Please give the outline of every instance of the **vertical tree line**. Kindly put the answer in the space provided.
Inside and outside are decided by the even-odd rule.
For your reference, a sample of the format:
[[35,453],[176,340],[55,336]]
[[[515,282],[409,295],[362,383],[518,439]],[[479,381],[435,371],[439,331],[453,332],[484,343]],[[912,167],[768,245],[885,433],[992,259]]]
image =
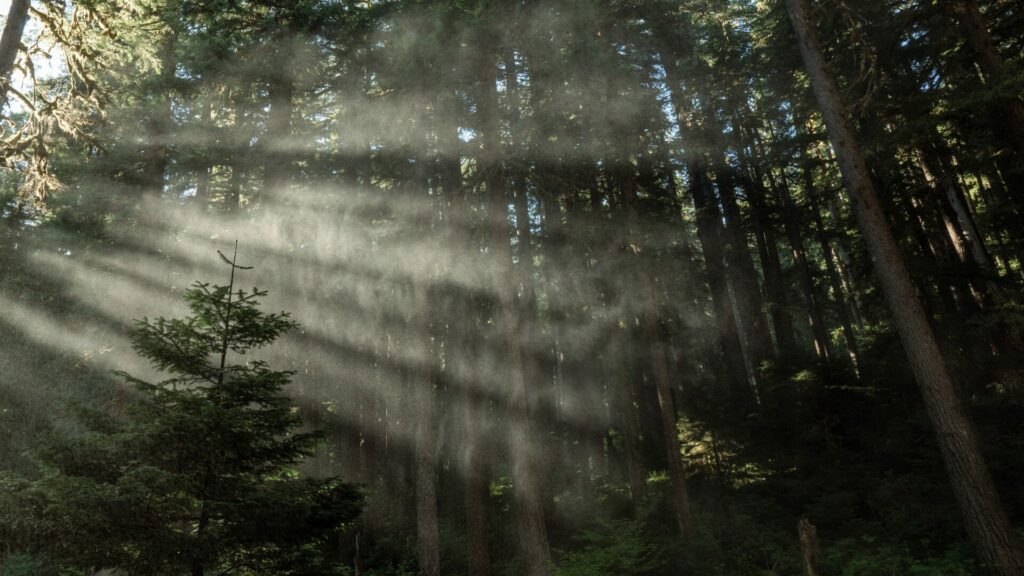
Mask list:
[[[302,413],[330,431],[325,446],[303,472],[341,475],[364,485],[365,513],[332,553],[358,570],[405,566],[425,574],[751,573],[767,564],[799,567],[797,520],[815,523],[824,541],[816,560],[834,568],[879,547],[862,536],[904,542],[892,571],[939,560],[1019,575],[1024,108],[1019,71],[1024,14],[1004,1],[863,3],[837,1],[139,1],[120,14],[111,3],[82,3],[105,32],[81,32],[69,6],[13,1],[0,38],[0,83],[5,101],[0,296],[45,311],[50,294],[74,313],[107,330],[95,298],[116,281],[173,292],[159,270],[191,269],[197,247],[239,236],[274,270],[275,293],[292,302],[302,328],[283,354],[296,366]],[[66,250],[69,265],[100,287],[87,293],[30,274],[49,251]],[[42,75],[38,42],[26,30],[60,46],[71,64]],[[45,158],[53,193],[37,194],[33,166]],[[762,528],[771,535],[760,552],[731,554]],[[12,75],[33,79],[18,103],[8,96]],[[137,277],[121,273],[117,261],[140,262]],[[974,551],[948,561],[962,538]]]

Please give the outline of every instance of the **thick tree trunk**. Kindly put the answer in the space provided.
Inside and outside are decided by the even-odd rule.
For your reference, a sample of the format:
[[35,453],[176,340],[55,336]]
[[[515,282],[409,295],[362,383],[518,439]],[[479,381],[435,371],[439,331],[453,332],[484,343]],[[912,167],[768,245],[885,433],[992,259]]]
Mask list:
[[712,302],[719,346],[722,352],[726,378],[735,401],[754,397],[751,392],[757,381],[757,377],[743,347],[737,322],[730,297],[724,262],[724,252],[721,238],[722,234],[721,217],[717,204],[711,197],[710,184],[703,166],[694,161],[689,167],[691,196],[693,201],[699,240],[701,244]]
[[[673,501],[676,511],[677,524],[681,535],[686,539],[691,539],[694,534],[678,428],[678,416],[673,393],[671,368],[658,317],[658,303],[656,279],[648,272],[642,248],[633,264],[636,271],[636,285],[641,292],[641,329],[648,349],[651,371],[657,394],[658,411],[663,433],[669,479],[672,487]],[[630,227],[628,240],[632,246],[643,246],[643,239],[638,235],[639,216],[636,210],[637,194],[636,183],[630,162],[624,159],[622,168],[618,171],[621,199]]]
[[[653,307],[648,307],[644,315],[644,331],[650,350],[658,401],[659,411],[665,439],[666,454],[678,528],[685,539],[692,540],[694,533],[693,523],[690,508],[678,428],[677,411],[672,390],[668,357],[666,348],[661,336],[657,321],[653,315]],[[654,287],[648,281],[649,301],[654,299]]]
[[505,371],[509,404],[509,447],[511,459],[511,472],[515,493],[515,516],[518,530],[520,550],[526,574],[530,576],[552,576],[553,566],[545,519],[544,491],[540,481],[542,471],[537,455],[544,451],[543,442],[535,430],[536,411],[531,411],[531,391],[523,370],[523,352],[520,344],[523,326],[521,317],[522,309],[515,289],[520,279],[513,265],[510,241],[511,233],[508,217],[508,203],[501,163],[500,142],[500,125],[496,86],[496,51],[490,38],[484,38],[480,45],[479,63],[480,67],[477,112],[480,119],[482,145],[479,164],[488,195],[489,246],[494,273],[491,285],[496,292],[497,308],[495,325],[500,332],[498,339],[502,358],[506,361]]
[[619,342],[615,345],[618,349],[617,361],[619,386],[618,395],[623,426],[623,435],[632,500],[637,506],[646,495],[646,471],[640,449],[638,415],[633,390],[633,382],[631,364],[632,358],[629,352],[630,334],[625,330],[619,329],[614,332]]
[[815,33],[809,20],[806,0],[786,0],[787,9],[797,37],[805,67],[835,149],[856,216],[875,265],[875,270],[934,428],[945,465],[967,529],[980,557],[992,573],[1002,576],[1018,576],[1024,572],[1024,550],[1007,517],[981,452],[976,430],[956,391],[956,387],[914,288],[901,255],[883,214],[879,200],[858,144],[848,122],[847,113],[834,80],[830,76]]
[[11,77],[20,47],[25,28],[29,17],[30,0],[12,0],[9,9],[2,34],[0,34],[0,111],[6,106]]
[[467,476],[465,480],[465,498],[468,541],[467,557],[470,576],[486,576],[490,574],[490,560],[488,538],[488,507],[490,484],[489,468],[477,445],[473,443],[467,450],[471,452],[467,458]]

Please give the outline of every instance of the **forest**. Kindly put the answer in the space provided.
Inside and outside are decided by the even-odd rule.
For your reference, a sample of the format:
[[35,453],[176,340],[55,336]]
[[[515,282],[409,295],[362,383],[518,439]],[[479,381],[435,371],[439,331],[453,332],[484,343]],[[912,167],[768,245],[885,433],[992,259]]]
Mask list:
[[519,576],[1024,576],[1024,4],[1005,0],[0,0],[0,576]]

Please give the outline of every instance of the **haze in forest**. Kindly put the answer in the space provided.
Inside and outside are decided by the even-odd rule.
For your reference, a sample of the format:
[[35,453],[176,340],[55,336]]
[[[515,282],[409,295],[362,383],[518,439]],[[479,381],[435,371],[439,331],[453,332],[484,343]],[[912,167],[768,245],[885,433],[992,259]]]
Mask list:
[[[1022,574],[1021,426],[1024,143],[1021,61],[1024,13],[1005,0],[873,3],[832,0],[457,1],[244,0],[0,0],[0,111],[0,541],[0,574],[428,574],[636,574]],[[247,442],[266,447],[265,461],[253,464]]]

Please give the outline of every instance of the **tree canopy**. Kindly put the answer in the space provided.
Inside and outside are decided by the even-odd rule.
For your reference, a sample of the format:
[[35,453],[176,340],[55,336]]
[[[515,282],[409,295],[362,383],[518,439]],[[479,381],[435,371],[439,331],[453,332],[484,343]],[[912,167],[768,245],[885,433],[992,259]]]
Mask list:
[[[143,574],[656,574],[1022,574],[1024,345],[1024,13],[1008,0],[608,0],[11,0],[0,37],[0,471],[0,572],[118,569]],[[222,273],[215,254],[236,242],[263,290],[190,282]],[[296,315],[264,313],[259,301]]]

